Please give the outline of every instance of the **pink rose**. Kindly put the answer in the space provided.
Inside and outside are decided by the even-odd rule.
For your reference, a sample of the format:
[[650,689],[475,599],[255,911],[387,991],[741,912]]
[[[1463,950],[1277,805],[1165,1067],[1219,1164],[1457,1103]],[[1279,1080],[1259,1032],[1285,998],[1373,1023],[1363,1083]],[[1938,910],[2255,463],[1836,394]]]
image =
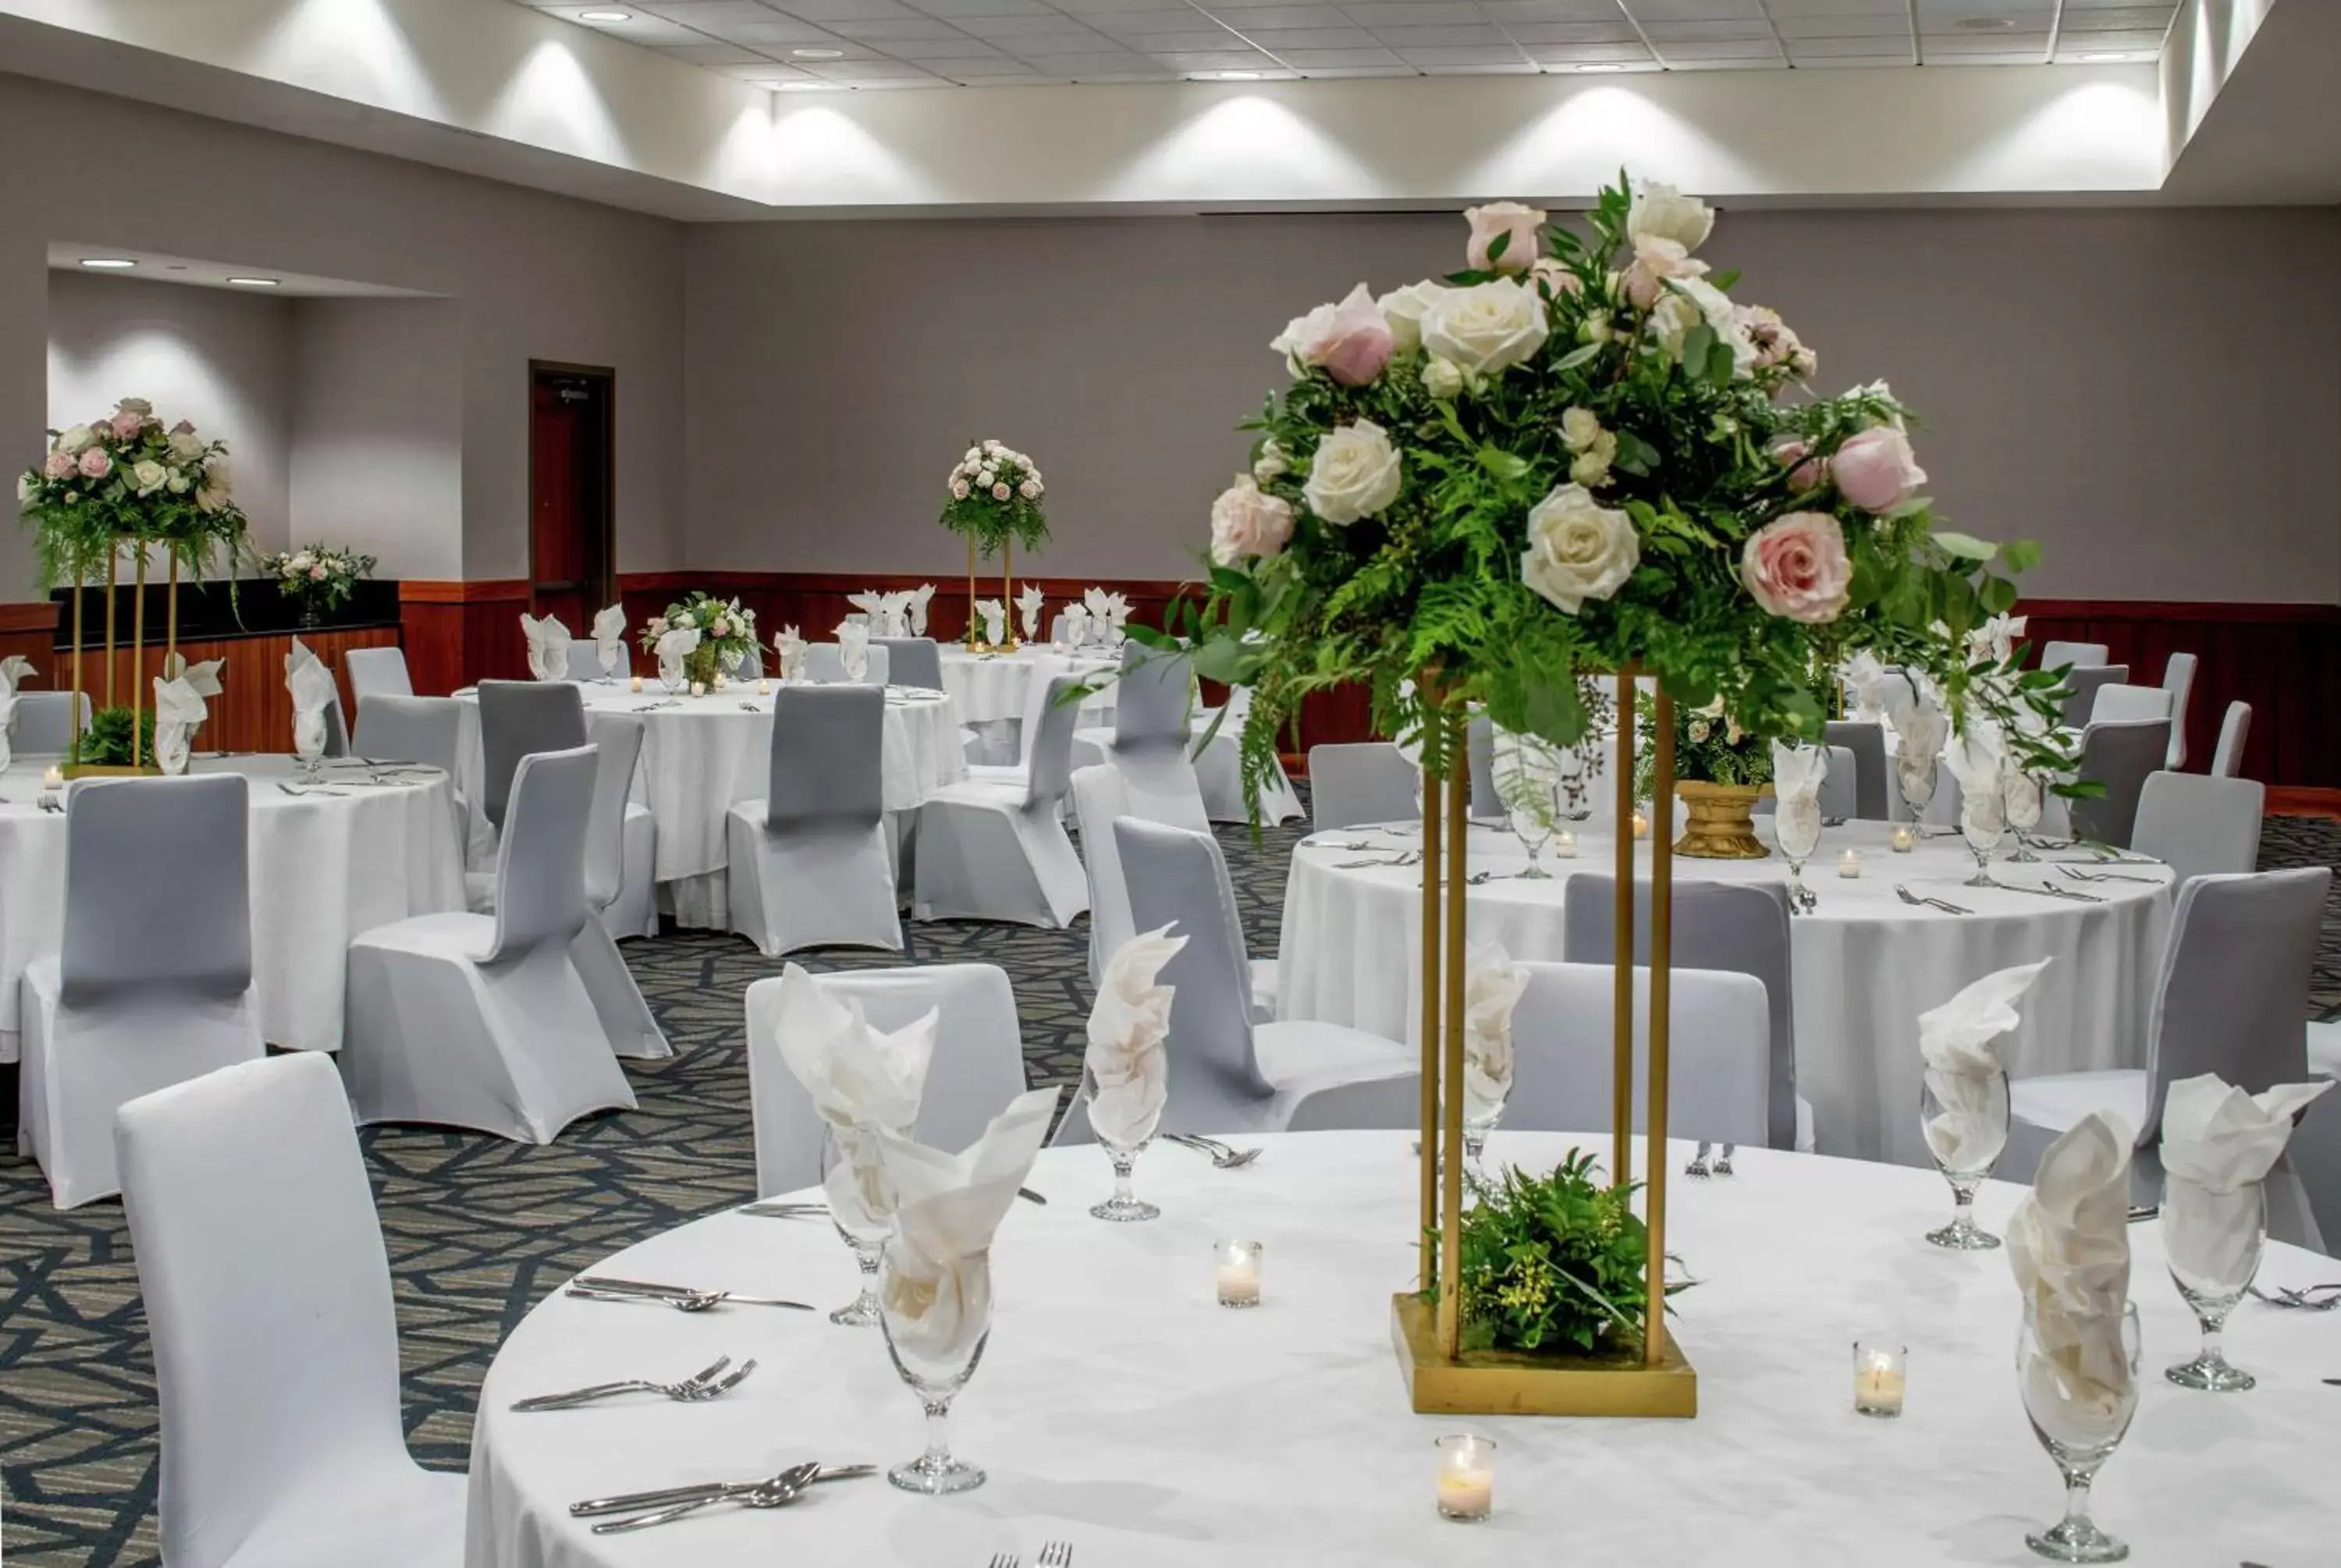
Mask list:
[[[1540,231],[1547,219],[1547,213],[1514,202],[1499,202],[1467,209],[1463,214],[1471,229],[1466,251],[1469,267],[1479,270],[1494,269],[1514,273],[1528,272],[1539,254]],[[1490,250],[1499,235],[1509,235],[1500,256],[1490,260]]]
[[1835,455],[1832,470],[1838,491],[1852,503],[1872,512],[1888,512],[1908,501],[1928,479],[1925,471],[1918,465],[1906,432],[1891,426],[1881,425],[1860,432],[1845,442]]
[[123,410],[112,416],[110,426],[116,438],[126,441],[134,437],[140,432],[144,421],[142,415],[134,411]]
[[74,453],[60,450],[48,452],[44,464],[44,475],[51,481],[61,481],[72,477],[77,468]]
[[1828,459],[1808,459],[1809,444],[1802,441],[1791,439],[1779,443],[1772,449],[1771,455],[1780,465],[1792,471],[1789,476],[1791,483],[1798,492],[1816,491],[1828,481],[1830,467]]
[[961,479],[953,481],[950,491],[955,500],[965,500],[971,495],[971,487],[966,480]]
[[1011,494],[1011,487],[1004,481],[998,481],[992,485],[991,493],[995,501],[1003,502],[1008,501]]
[[322,563],[312,567],[308,574],[311,581],[323,581],[328,577],[327,570]]
[[1757,531],[1744,545],[1741,577],[1754,598],[1770,614],[1813,625],[1834,620],[1848,604],[1852,570],[1838,519],[1825,512],[1799,511],[1784,515]]
[[1664,279],[1702,277],[1709,271],[1707,263],[1692,257],[1681,243],[1663,237],[1646,235],[1635,239],[1635,260],[1624,273],[1624,288],[1631,303],[1640,309],[1649,310],[1665,291]]
[[1558,258],[1538,257],[1529,269],[1531,283],[1543,283],[1549,298],[1558,299],[1566,296],[1573,297],[1581,294],[1582,281]]
[[93,446],[82,452],[78,462],[79,471],[85,479],[97,480],[106,477],[114,467],[111,459],[102,447]]
[[1299,346],[1300,357],[1307,363],[1321,366],[1339,383],[1349,386],[1367,385],[1379,376],[1393,354],[1393,331],[1362,283],[1329,312],[1313,313],[1307,320],[1313,334]]
[[1211,511],[1211,554],[1216,564],[1232,565],[1246,556],[1270,556],[1280,553],[1290,541],[1294,521],[1291,506],[1280,498],[1262,492],[1250,476],[1241,476],[1214,501]]
[[718,617],[710,629],[713,636],[720,639],[729,636],[731,630],[728,617]]

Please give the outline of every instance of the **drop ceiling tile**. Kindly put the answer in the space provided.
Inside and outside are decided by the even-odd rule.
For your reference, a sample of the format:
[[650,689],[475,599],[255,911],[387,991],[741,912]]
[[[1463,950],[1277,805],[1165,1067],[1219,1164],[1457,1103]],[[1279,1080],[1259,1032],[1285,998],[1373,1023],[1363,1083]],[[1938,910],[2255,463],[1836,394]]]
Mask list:
[[1390,27],[1436,25],[1444,26],[1479,24],[1484,20],[1476,4],[1373,3],[1372,1],[1340,6],[1351,21],[1379,32]]
[[1506,23],[1513,21],[1540,21],[1621,24],[1625,20],[1615,0],[1480,0],[1481,8],[1491,19]]
[[1121,14],[1155,10],[1162,5],[1164,0],[1057,0],[1057,8],[1071,14],[1106,17]]
[[1405,63],[1426,67],[1443,67],[1470,65],[1494,65],[1524,63],[1525,56],[1518,47],[1505,44],[1474,45],[1401,47],[1395,51]]
[[1332,80],[1404,77],[1410,79],[1424,74],[1413,67],[1400,64],[1387,67],[1330,67],[1308,69],[1301,74],[1310,80]]
[[1293,50],[1341,50],[1371,48],[1375,42],[1373,35],[1360,29],[1332,28],[1295,30],[1274,30],[1242,28],[1240,34],[1257,46],[1280,55],[1287,55]]
[[812,79],[808,73],[790,66],[771,63],[757,66],[721,66],[709,68],[716,73],[738,79],[768,85],[785,81]]
[[[1226,28],[1214,28],[1175,34],[1151,34],[1124,40],[1133,48],[1141,49],[1150,54],[1215,51],[1244,47],[1244,40]],[[1018,41],[1009,40],[1011,47]]]
[[1892,15],[1776,15],[1772,23],[1780,35],[1787,39],[1816,37],[1865,37],[1906,39],[1911,35],[1907,15],[1898,12]]
[[2050,35],[2045,31],[2035,33],[1926,33],[1921,35],[1922,53],[1929,60],[1953,55],[2018,55],[2029,53],[2036,60],[2045,58]]
[[[590,31],[603,34],[642,45],[705,43],[711,41],[708,34],[662,18],[636,15],[624,24],[580,24]],[[546,14],[560,15],[565,20],[577,21],[576,11],[599,8],[585,6]]]
[[820,23],[847,19],[911,19],[920,15],[917,11],[897,0],[790,0],[784,11],[787,18]]
[[1525,52],[1539,65],[1617,64],[1634,64],[1651,63],[1652,56],[1641,45],[1525,45]]
[[1501,29],[1491,25],[1452,25],[1449,26],[1383,26],[1373,29],[1375,39],[1393,48],[1509,47],[1512,42]]
[[1670,66],[1698,61],[1712,62],[1733,60],[1784,60],[1784,55],[1779,45],[1770,38],[1708,40],[1680,45],[1653,41]]
[[1639,43],[1639,36],[1630,26],[1609,24],[1505,20],[1502,24],[1507,34],[1517,42],[1549,44]]
[[693,27],[707,28],[721,25],[772,21],[771,10],[757,0],[646,0],[639,5],[631,1],[621,8],[642,11]]
[[1054,56],[1093,55],[1115,51],[1115,42],[1093,33],[1082,34],[1049,34],[1027,35],[994,41],[1001,49],[1014,56],[1031,61],[1046,59]]
[[931,60],[965,60],[983,58],[1007,58],[1001,52],[971,38],[962,35],[948,39],[889,41],[883,47],[894,57],[923,63]]
[[1679,71],[1784,70],[1789,68],[1788,59],[1777,51],[1760,56],[1688,57],[1669,54],[1669,68]]
[[1148,56],[1163,66],[1181,74],[1230,70],[1273,69],[1274,62],[1256,50],[1212,52],[1168,52]]
[[1788,17],[1807,17],[1891,16],[1907,25],[1908,15],[1908,0],[1768,0],[1767,11],[1777,21]]
[[1424,67],[1424,74],[1432,76],[1511,75],[1539,74],[1537,65],[1523,62],[1510,63],[1487,62],[1433,65]]
[[1843,57],[1870,58],[1897,57],[1906,65],[1913,62],[1913,49],[1907,36],[1900,40],[1885,37],[1808,38],[1788,40],[1791,55],[1798,59]]
[[1146,35],[1190,32],[1210,24],[1207,15],[1191,8],[1181,7],[1174,9],[1152,8],[1141,11],[1081,15],[1080,20],[1100,31],[1118,36],[1138,36]]
[[1621,7],[1647,27],[1657,25],[1708,20],[1762,20],[1765,12],[1759,0],[1620,0]]
[[706,42],[694,44],[658,45],[659,52],[689,63],[701,65],[754,65],[764,57],[755,53],[734,45]]
[[762,51],[796,45],[825,45],[836,41],[833,31],[807,23],[787,19],[767,14],[770,19],[765,23],[737,25],[716,35],[722,41]]
[[948,24],[924,16],[908,19],[844,19],[832,25],[831,30],[841,36],[877,44],[891,51],[897,43],[956,40],[965,44],[968,35]]
[[1289,65],[1306,72],[1370,67],[1400,67],[1404,65],[1394,54],[1380,48],[1280,49],[1275,53]]
[[978,37],[1001,40],[1063,33],[1091,38],[1101,36],[1081,20],[1052,12],[1039,14],[989,16],[973,15],[954,19],[954,25],[963,31]]
[[930,74],[919,66],[903,62],[888,60],[822,62],[808,66],[809,73],[821,79],[854,83],[924,78]]
[[1147,56],[1131,51],[1091,49],[1084,53],[1051,55],[1036,58],[1031,64],[1051,74],[1080,79],[1091,79],[1105,74],[1169,76],[1172,74]]
[[1752,40],[1770,40],[1774,35],[1768,24],[1763,21],[1731,20],[1728,21],[1684,22],[1646,25],[1643,30],[1652,43],[1671,54],[1668,46],[1675,45],[1696,45],[1709,42],[1743,42]]
[[957,81],[1006,77],[1029,77],[1034,74],[1031,68],[1021,63],[1001,57],[972,57],[974,58],[925,60],[921,62],[921,67],[940,76]]
[[2113,51],[2158,53],[2164,43],[2165,34],[2152,30],[2123,30],[2092,31],[2066,28],[2058,33],[2060,48],[2076,48],[2085,51]]
[[[1238,23],[1247,29],[1302,29],[1353,26],[1343,13],[1332,5],[1300,5],[1280,4],[1233,10],[1225,20]],[[1215,13],[1223,8],[1212,4],[1205,8]]]
[[1042,0],[918,0],[915,9],[927,15],[957,22],[961,17],[1024,15],[1057,14]]
[[1794,68],[1805,70],[1826,69],[1907,69],[1913,64],[1909,55],[1888,55],[1791,56]]

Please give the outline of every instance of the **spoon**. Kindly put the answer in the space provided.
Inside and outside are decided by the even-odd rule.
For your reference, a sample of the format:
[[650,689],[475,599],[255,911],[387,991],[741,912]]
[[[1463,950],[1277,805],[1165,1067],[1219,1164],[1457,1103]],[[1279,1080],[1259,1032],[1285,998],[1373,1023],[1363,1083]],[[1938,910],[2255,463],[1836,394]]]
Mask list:
[[724,1304],[759,1305],[809,1311],[813,1310],[811,1305],[785,1299],[740,1295],[718,1290],[670,1294],[605,1291],[572,1285],[564,1294],[587,1300],[662,1305],[686,1313],[704,1312]]
[[792,1502],[820,1474],[821,1467],[816,1462],[795,1465],[767,1480],[723,1489],[644,1514],[598,1523],[591,1527],[597,1535],[622,1533],[667,1523],[719,1502],[737,1502],[748,1506],[763,1508],[779,1507]]

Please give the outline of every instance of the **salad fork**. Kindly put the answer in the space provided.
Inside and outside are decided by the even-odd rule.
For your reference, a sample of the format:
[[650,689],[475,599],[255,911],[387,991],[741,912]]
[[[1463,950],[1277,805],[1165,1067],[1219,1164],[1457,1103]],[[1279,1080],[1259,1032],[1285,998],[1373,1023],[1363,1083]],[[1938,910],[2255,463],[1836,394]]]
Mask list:
[[1713,1167],[1713,1175],[1719,1177],[1731,1177],[1734,1174],[1731,1161],[1736,1144],[1727,1142],[1723,1145],[1721,1152]]
[[1709,1140],[1699,1140],[1694,1158],[1686,1166],[1684,1174],[1688,1176],[1704,1179],[1710,1176],[1709,1156],[1712,1146]]
[[1969,909],[1940,898],[1916,895],[1905,884],[1896,884],[1896,892],[1902,901],[1911,906],[1931,908],[1947,914],[1964,915],[1973,913]]
[[1213,1139],[1194,1135],[1164,1134],[1165,1140],[1204,1155],[1220,1169],[1239,1169],[1259,1159],[1265,1149],[1260,1145],[1241,1151]]
[[2159,879],[2107,871],[2087,871],[2071,862],[2060,862],[2058,868],[2061,873],[2071,879],[2087,883],[2118,881],[2160,886]]
[[699,1402],[714,1399],[740,1383],[757,1367],[752,1357],[727,1375],[722,1375],[731,1360],[727,1355],[696,1374],[672,1384],[639,1379],[621,1380],[557,1394],[523,1398],[511,1405],[513,1412],[532,1412],[564,1409],[620,1394],[640,1392],[660,1394],[675,1402]]
[[1045,1543],[1038,1561],[1041,1568],[1071,1568],[1072,1550],[1069,1541],[1055,1541]]

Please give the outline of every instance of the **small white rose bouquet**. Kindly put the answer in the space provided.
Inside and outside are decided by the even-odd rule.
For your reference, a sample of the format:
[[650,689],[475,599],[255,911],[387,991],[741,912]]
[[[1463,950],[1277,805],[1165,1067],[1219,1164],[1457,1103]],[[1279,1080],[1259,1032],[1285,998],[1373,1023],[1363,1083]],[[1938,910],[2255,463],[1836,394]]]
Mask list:
[[694,590],[687,598],[646,620],[639,636],[642,648],[656,652],[662,637],[672,631],[694,630],[700,634],[696,645],[686,657],[687,678],[712,689],[717,673],[736,674],[751,657],[761,659],[754,612],[735,598],[725,600]]
[[296,605],[303,625],[319,625],[328,614],[347,603],[357,582],[374,571],[377,558],[361,551],[313,542],[297,549],[262,555],[259,562],[263,574],[275,583],[282,596]]

